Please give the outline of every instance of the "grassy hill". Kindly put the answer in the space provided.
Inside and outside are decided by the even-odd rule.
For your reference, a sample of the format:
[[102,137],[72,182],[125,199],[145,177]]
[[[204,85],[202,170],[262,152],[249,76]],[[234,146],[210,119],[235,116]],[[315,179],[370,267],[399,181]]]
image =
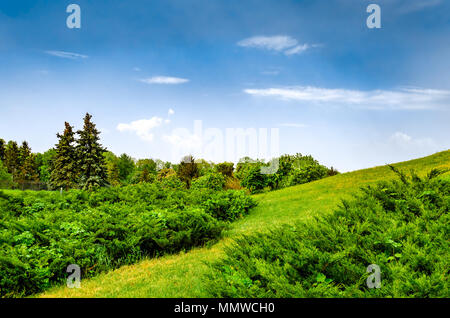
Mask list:
[[[310,218],[315,215],[331,212],[340,202],[342,198],[348,198],[361,187],[378,181],[391,179],[395,177],[394,173],[386,166],[382,166],[338,175],[314,182],[254,196],[258,202],[258,206],[252,210],[249,216],[234,223],[219,242],[206,247],[194,249],[186,253],[182,253],[144,261],[131,266],[125,266],[111,272],[102,274],[89,280],[82,280],[82,287],[78,289],[70,289],[64,286],[54,288],[37,296],[42,297],[194,297],[206,297],[204,274],[209,271],[208,263],[218,259],[223,255],[223,247],[237,236],[265,230],[281,224],[290,223]],[[404,171],[415,170],[419,175],[423,175],[433,168],[450,168],[450,150],[423,158],[395,164],[397,168]],[[446,173],[445,177],[450,179],[450,174]]]

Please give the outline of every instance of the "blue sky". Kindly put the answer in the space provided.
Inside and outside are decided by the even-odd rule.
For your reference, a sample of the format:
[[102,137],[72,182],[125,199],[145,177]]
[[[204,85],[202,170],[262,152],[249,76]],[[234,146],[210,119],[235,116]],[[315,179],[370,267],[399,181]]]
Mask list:
[[[34,151],[44,151],[56,144],[56,132],[63,130],[65,120],[80,129],[85,112],[90,112],[102,133],[103,145],[117,154],[125,152],[137,158],[149,157],[173,160],[173,148],[195,144],[194,121],[201,120],[204,128],[215,128],[224,132],[226,128],[279,128],[279,152],[311,154],[322,162],[345,171],[414,158],[450,148],[450,2],[436,0],[423,1],[415,0],[326,0],[321,1],[249,0],[80,1],[5,0],[0,3],[0,137],[6,140],[28,140]],[[382,29],[368,29],[366,8],[372,2],[381,6]],[[66,7],[74,2],[81,7],[81,29],[68,29]],[[176,128],[185,128],[193,134],[179,135]]]

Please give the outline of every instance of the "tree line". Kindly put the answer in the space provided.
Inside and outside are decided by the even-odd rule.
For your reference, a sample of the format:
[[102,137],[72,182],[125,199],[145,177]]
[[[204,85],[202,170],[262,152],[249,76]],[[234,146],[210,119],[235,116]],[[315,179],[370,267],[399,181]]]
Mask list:
[[66,121],[63,133],[57,133],[58,142],[55,147],[43,153],[32,153],[31,149],[25,140],[20,147],[15,141],[6,142],[0,138],[0,181],[12,184],[21,184],[29,182],[43,182],[51,189],[66,189],[78,188],[90,190],[105,186],[117,186],[175,179],[174,182],[182,182],[186,188],[190,188],[193,180],[203,177],[206,183],[219,179],[211,174],[221,174],[225,183],[224,187],[230,189],[246,188],[253,192],[264,191],[265,188],[272,190],[312,181],[339,173],[333,167],[329,168],[322,165],[311,156],[295,155],[284,155],[278,158],[279,168],[274,174],[268,175],[261,173],[261,167],[270,165],[261,160],[253,160],[248,157],[241,159],[234,170],[234,163],[226,162],[216,164],[202,159],[196,159],[190,155],[183,158],[180,163],[176,164],[155,159],[144,159],[136,160],[124,153],[118,157],[100,144],[100,133],[93,122],[91,114],[87,113],[84,118],[83,128],[77,131]]
[[19,148],[16,141],[10,141],[7,143],[2,139],[0,139],[0,158],[2,162],[0,168],[3,172],[0,173],[4,181],[9,179],[13,183],[34,182],[47,182],[54,189],[68,189],[77,187],[85,189],[91,189],[109,184],[108,180],[106,164],[104,154],[107,150],[100,143],[99,132],[92,121],[92,117],[88,112],[84,118],[84,125],[82,129],[75,132],[70,124],[66,122],[63,134],[57,134],[58,142],[53,150],[51,149],[43,154],[33,154],[30,147],[25,140]]

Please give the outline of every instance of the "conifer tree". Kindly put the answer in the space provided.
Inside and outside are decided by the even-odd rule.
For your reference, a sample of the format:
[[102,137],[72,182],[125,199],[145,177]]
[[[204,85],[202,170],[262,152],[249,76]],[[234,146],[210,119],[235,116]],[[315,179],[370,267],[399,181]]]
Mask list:
[[14,141],[9,141],[6,147],[5,152],[5,162],[4,162],[7,169],[8,173],[12,174],[14,180],[18,177],[20,165],[19,156],[19,148],[16,142]]
[[37,181],[38,177],[35,160],[35,156],[32,154],[31,149],[25,140],[19,150],[19,162],[20,168],[19,166],[18,180],[23,182],[28,181]]
[[0,160],[3,161],[5,160],[5,158],[6,144],[4,140],[0,138]]
[[52,170],[50,176],[50,183],[52,188],[56,189],[63,188],[67,190],[76,186],[77,174],[75,143],[73,128],[69,123],[65,122],[65,129],[62,135],[58,133],[57,136],[59,140],[58,144],[56,144],[56,154],[52,164]]
[[88,112],[84,119],[84,125],[83,130],[78,131],[79,138],[77,141],[76,153],[77,151],[77,165],[80,170],[80,181],[83,189],[91,190],[107,184],[107,172],[104,155],[106,151],[99,142],[99,135],[100,133],[96,128],[95,124],[91,121],[92,117]]

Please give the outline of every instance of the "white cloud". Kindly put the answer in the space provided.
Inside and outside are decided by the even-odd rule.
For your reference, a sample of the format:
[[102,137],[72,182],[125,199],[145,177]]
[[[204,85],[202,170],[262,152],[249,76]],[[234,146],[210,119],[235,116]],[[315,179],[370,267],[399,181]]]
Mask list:
[[286,51],[285,52],[286,55],[290,55],[299,54],[305,51],[311,47],[311,46],[307,44],[302,44],[304,45],[298,45]]
[[156,116],[149,119],[143,119],[134,121],[128,124],[120,123],[116,128],[121,132],[129,131],[133,132],[143,140],[148,141],[153,141],[154,135],[151,131],[156,128],[162,125],[164,120],[161,118]]
[[160,76],[154,76],[156,77],[147,78],[139,80],[144,83],[151,84],[169,84],[173,85],[177,84],[181,84],[189,82],[189,79],[180,78],[176,77]]
[[76,53],[61,51],[46,51],[44,52],[50,55],[62,58],[71,59],[85,59],[89,56]]
[[448,108],[450,104],[450,91],[446,90],[441,90],[414,88],[404,88],[396,90],[378,90],[366,91],[342,89],[331,89],[306,86],[299,86],[295,87],[255,89],[245,89],[244,92],[252,96],[269,97],[273,97],[285,100],[304,102],[350,106],[373,109],[399,109],[399,110]]
[[405,149],[430,148],[432,148],[436,146],[435,142],[430,138],[416,138],[418,139],[413,138],[405,133],[401,132],[397,132],[395,133],[389,137],[389,142],[393,144],[398,147]]
[[296,39],[289,36],[283,35],[276,36],[256,36],[244,39],[238,42],[237,45],[242,47],[246,47],[262,49],[279,52],[284,52],[284,54],[289,55],[299,54],[318,45],[300,44]]
[[142,70],[138,67],[134,67],[133,70],[134,71],[139,72]]
[[171,135],[165,135],[163,136],[163,140],[175,147],[191,150],[196,149],[200,147],[202,143],[202,139],[199,135],[189,133],[189,131],[181,129],[179,129],[174,131]]
[[170,116],[174,114],[175,114],[175,112],[171,107],[168,111],[168,116]]
[[265,49],[270,50],[281,51],[288,48],[296,46],[299,42],[297,40],[289,36],[257,36],[253,37],[247,38],[236,43],[240,46],[245,47],[249,47]]

